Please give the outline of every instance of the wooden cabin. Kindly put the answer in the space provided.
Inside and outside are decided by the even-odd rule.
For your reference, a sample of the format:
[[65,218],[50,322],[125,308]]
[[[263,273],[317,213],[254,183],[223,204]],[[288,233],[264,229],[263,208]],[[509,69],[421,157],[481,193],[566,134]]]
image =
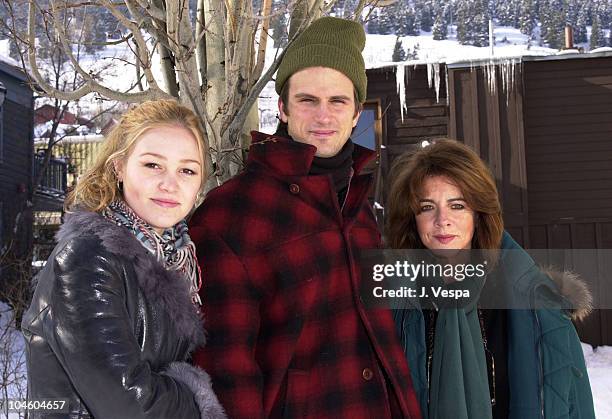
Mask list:
[[[376,121],[380,128],[377,148],[380,158],[377,201],[384,206],[386,178],[394,157],[420,146],[423,141],[438,137],[454,138],[473,147],[490,166],[498,183],[507,230],[527,249],[600,249],[597,263],[581,267],[590,273],[585,277],[596,298],[597,307],[612,309],[612,288],[609,277],[612,270],[612,216],[612,52],[518,58],[515,63],[488,62],[440,64],[440,89],[431,88],[427,64],[405,66],[399,73],[396,67],[368,69],[368,98],[365,106],[381,117]],[[584,322],[577,325],[582,340],[595,345],[612,345],[612,310],[597,310]],[[402,115],[395,74],[403,74],[405,107]]]
[[[9,60],[0,56],[0,247],[3,256],[0,266],[0,297],[4,298],[12,292],[11,287],[17,277],[28,275],[29,265],[26,261],[32,246],[32,214],[31,207],[28,203],[32,180],[33,134],[33,93],[27,81],[26,74]],[[20,265],[16,265],[16,261],[22,261]]]

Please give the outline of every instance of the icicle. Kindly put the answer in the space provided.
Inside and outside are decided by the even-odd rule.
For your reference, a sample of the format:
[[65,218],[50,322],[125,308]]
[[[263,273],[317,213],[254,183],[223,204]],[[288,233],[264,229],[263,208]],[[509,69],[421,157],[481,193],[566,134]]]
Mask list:
[[483,72],[485,80],[487,85],[488,91],[491,94],[495,93],[497,88],[496,79],[496,67],[494,61],[490,59],[489,61],[480,63],[480,67]]
[[400,63],[396,67],[396,88],[398,96],[399,96],[400,104],[401,121],[403,122],[404,111],[408,112],[407,111],[406,101],[405,70],[405,64]]
[[433,85],[435,89],[436,95],[436,103],[440,102],[439,101],[440,79],[440,65],[437,61],[436,63],[427,63],[427,74],[429,89]]
[[514,58],[509,58],[511,59],[506,59],[499,62],[502,84],[502,88],[506,95],[506,102],[508,103],[511,90],[515,87],[516,79],[516,73],[517,69],[516,64],[520,63],[520,59]]
[[449,84],[449,73],[448,66],[445,66],[445,74],[446,94],[446,105],[450,107],[450,103]]

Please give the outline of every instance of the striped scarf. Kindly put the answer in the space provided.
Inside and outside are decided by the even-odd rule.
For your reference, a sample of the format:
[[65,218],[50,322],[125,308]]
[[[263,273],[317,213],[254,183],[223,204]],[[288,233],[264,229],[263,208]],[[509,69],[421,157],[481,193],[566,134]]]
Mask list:
[[186,221],[182,220],[172,228],[165,229],[162,235],[158,233],[145,221],[141,218],[122,200],[115,200],[101,213],[104,217],[121,226],[128,228],[145,248],[150,251],[167,270],[176,270],[181,272],[189,283],[192,300],[195,305],[202,305],[198,292],[201,287],[201,274],[195,251],[195,246],[190,238]]

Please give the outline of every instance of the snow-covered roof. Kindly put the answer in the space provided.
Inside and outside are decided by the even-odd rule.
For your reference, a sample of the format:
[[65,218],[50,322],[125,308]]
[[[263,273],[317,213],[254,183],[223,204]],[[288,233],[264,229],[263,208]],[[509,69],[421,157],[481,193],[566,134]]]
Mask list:
[[27,80],[27,76],[17,61],[6,55],[0,54],[0,70],[18,79],[23,81]]
[[0,54],[0,61],[15,67],[19,67],[19,63],[17,61],[10,57],[2,54]]
[[554,55],[541,57],[530,56],[528,57],[524,57],[523,61],[539,61],[554,60],[577,59],[585,59],[605,57],[612,57],[612,48],[608,47],[602,47],[590,51],[581,53],[575,50],[568,50],[572,52],[558,51],[560,52]]

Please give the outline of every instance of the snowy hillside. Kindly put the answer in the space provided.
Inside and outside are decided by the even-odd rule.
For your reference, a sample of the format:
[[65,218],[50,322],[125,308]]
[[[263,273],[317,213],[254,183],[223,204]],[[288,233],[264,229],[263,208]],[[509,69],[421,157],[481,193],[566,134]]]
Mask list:
[[[403,48],[412,52],[416,50],[417,58],[402,63],[406,65],[420,63],[446,63],[487,60],[491,58],[500,59],[509,59],[529,55],[549,55],[556,54],[559,50],[530,45],[528,38],[517,29],[509,27],[499,27],[494,29],[495,43],[492,56],[490,47],[476,47],[469,45],[461,45],[456,40],[456,26],[450,26],[447,40],[434,40],[431,33],[423,32],[418,36],[410,36],[400,37]],[[367,68],[399,65],[391,60],[397,37],[393,35],[387,35],[367,34],[366,45],[363,53]],[[278,97],[274,90],[274,86],[272,82],[266,85],[260,96],[259,106],[260,114],[260,129],[267,133],[272,133],[276,126],[277,103]],[[266,58],[267,63],[272,62],[276,50],[268,48]]]
[[[434,40],[431,32],[420,32],[420,36],[410,36],[400,37],[403,49],[415,57],[404,63],[446,63],[487,60],[491,58],[500,59],[516,58],[527,55],[550,55],[558,53],[558,50],[532,45],[528,37],[515,28],[502,26],[494,28],[495,45],[492,51],[490,47],[477,47],[469,45],[461,45],[457,40],[457,27],[449,24],[446,40]],[[84,55],[82,64],[85,69],[99,72],[102,84],[124,91],[133,87],[136,81],[135,67],[129,63],[132,52],[123,45],[115,45],[108,47],[94,55]],[[391,61],[397,37],[393,35],[368,34],[365,49],[363,53],[367,68],[372,68],[399,64]],[[274,91],[273,83],[269,82],[261,93],[259,102],[260,120],[260,129],[265,132],[273,132],[277,123],[277,103],[278,97]],[[104,103],[90,95],[78,103],[83,116],[92,115],[99,112]],[[14,65],[15,61],[7,57],[9,50],[8,41],[0,39],[0,56]],[[268,42],[266,53],[266,64],[271,65],[278,50],[273,47],[273,42]],[[163,81],[157,64],[159,60],[155,56],[153,71],[159,84],[163,87]],[[588,43],[575,45],[588,51]],[[534,29],[535,39],[539,37],[539,28]],[[604,30],[604,35],[609,38],[609,30]],[[591,28],[587,27],[588,35]]]

